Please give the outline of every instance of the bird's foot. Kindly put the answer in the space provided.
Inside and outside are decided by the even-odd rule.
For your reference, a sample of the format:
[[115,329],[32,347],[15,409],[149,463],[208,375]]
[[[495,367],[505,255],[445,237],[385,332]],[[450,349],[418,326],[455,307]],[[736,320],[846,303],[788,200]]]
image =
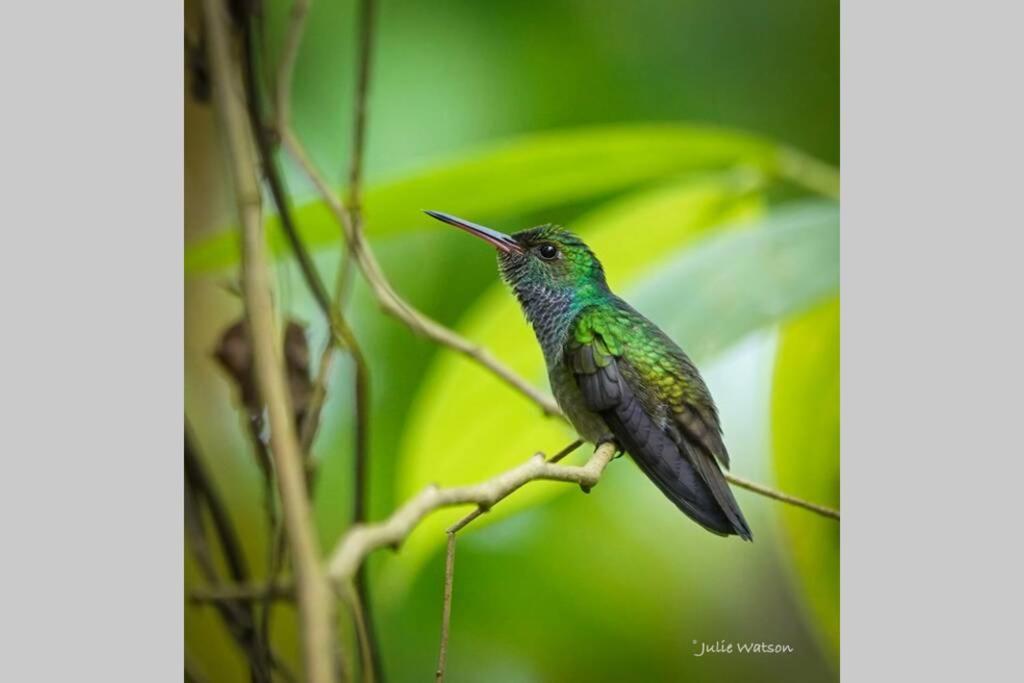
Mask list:
[[[595,446],[594,453],[606,444],[612,444],[615,448],[616,453],[613,459],[621,456],[623,452],[620,448],[612,435],[605,435],[595,441]],[[582,492],[587,494],[590,493],[591,487],[583,484],[579,484]]]
[[624,450],[617,443],[613,435],[609,434],[604,436],[603,436],[596,441],[595,448],[595,452],[605,444],[612,444],[615,448],[615,454],[612,459],[618,459],[624,454]]

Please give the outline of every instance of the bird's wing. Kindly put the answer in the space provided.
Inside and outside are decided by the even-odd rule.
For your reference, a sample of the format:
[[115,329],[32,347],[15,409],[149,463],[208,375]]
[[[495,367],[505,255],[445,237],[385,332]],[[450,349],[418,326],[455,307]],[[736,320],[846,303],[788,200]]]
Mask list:
[[566,364],[571,368],[586,407],[602,415],[622,447],[677,506],[707,528],[718,533],[737,533],[747,539],[750,531],[714,458],[726,464],[728,460],[713,402],[696,370],[678,347],[651,323],[631,309],[616,311],[585,309],[574,321],[566,349]]

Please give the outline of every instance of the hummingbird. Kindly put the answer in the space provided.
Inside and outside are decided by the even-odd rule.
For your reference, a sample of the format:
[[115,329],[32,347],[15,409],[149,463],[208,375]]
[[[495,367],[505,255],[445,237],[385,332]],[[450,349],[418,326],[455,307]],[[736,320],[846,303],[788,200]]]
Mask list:
[[509,235],[441,212],[425,211],[431,217],[461,229],[491,244],[497,251],[499,273],[515,295],[543,351],[552,392],[565,416],[583,439],[597,445],[611,441],[628,454],[650,480],[685,514],[715,535],[736,535],[752,541],[752,534],[720,468],[730,466],[717,410],[709,390],[692,361],[663,331],[609,289],[602,264],[583,240],[560,226],[546,224]]

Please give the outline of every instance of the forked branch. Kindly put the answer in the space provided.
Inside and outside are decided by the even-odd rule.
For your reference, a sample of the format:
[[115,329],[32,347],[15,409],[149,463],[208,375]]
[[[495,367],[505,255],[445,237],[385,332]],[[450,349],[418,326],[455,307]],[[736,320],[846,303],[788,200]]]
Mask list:
[[428,514],[442,507],[475,504],[482,510],[488,509],[527,483],[536,480],[560,481],[577,484],[586,491],[596,485],[615,453],[615,444],[605,443],[596,449],[588,461],[583,466],[563,465],[547,462],[543,454],[538,453],[522,464],[477,485],[448,488],[430,486],[404,504],[385,520],[377,523],[356,526],[350,529],[337,545],[330,558],[329,573],[333,581],[340,584],[350,581],[368,554],[381,547],[398,546]]

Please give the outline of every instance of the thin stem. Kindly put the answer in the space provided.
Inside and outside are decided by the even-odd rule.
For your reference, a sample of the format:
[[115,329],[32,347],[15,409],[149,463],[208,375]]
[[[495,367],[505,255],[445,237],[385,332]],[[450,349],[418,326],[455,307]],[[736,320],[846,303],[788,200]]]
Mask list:
[[349,181],[347,205],[354,225],[361,228],[363,165],[367,124],[367,106],[371,75],[376,8],[374,0],[359,0],[359,26],[357,34],[358,46],[356,90],[354,100],[354,114],[352,144],[348,177]]
[[796,497],[770,488],[735,475],[728,473],[723,473],[728,481],[735,485],[763,496],[783,502],[815,513],[825,517],[840,520],[840,511],[829,507],[807,501]]
[[237,582],[246,580],[249,574],[248,566],[232,522],[226,508],[200,459],[190,430],[186,427],[184,445],[185,477],[191,488],[200,494],[214,524],[232,580]]
[[572,453],[583,445],[584,441],[580,439],[577,439],[552,456],[548,461],[550,463],[557,463]]
[[231,585],[223,585],[193,589],[189,595],[189,600],[197,604],[223,602],[250,602],[261,601],[268,598],[275,600],[293,600],[295,596],[294,584],[285,580],[277,580],[271,583],[256,584],[242,583]]
[[342,593],[351,610],[357,638],[360,649],[360,659],[362,663],[362,678],[365,683],[373,683],[376,679],[375,667],[373,665],[373,655],[371,651],[371,639],[365,617],[368,612],[361,603],[359,592],[352,585],[348,585]]
[[435,678],[438,683],[443,683],[446,672],[449,640],[450,634],[450,624],[453,588],[454,567],[456,544],[456,536],[454,531],[448,530],[447,536],[444,589],[441,634],[438,662]]
[[[205,508],[211,519],[231,578],[235,583],[248,581],[248,567],[232,522],[217,490],[202,464],[186,422],[184,445],[185,527],[191,552],[198,568],[208,585],[215,587],[221,585],[221,577],[207,540],[203,512]],[[255,615],[251,605],[217,604],[217,609],[229,633],[244,653],[250,668],[250,677],[253,683],[269,683],[272,660],[268,642],[261,639],[255,625]]]
[[312,0],[293,0],[289,22],[289,29],[286,34],[281,56],[277,71],[277,83],[275,113],[278,130],[290,127],[292,82],[299,50],[304,32],[305,22]]
[[204,16],[211,57],[211,72],[215,99],[226,141],[242,232],[242,261],[244,302],[250,326],[258,386],[267,408],[271,432],[271,449],[275,463],[286,531],[294,558],[305,677],[314,683],[329,683],[335,679],[331,655],[333,644],[333,600],[330,587],[320,565],[320,555],[307,496],[302,455],[298,447],[275,324],[269,275],[267,271],[259,186],[256,174],[257,165],[251,139],[247,132],[246,115],[232,88],[239,81],[230,56],[229,35],[223,4],[217,0],[203,0]]
[[[367,105],[371,76],[376,8],[374,0],[360,0],[357,36],[358,48],[356,90],[354,98],[354,119],[349,169],[348,210],[351,224],[358,230],[362,227],[362,191],[367,122]],[[370,602],[369,580],[366,566],[361,564],[355,579],[357,618],[359,618],[368,659],[364,659],[364,671],[368,671],[370,680],[384,678],[383,664]],[[368,491],[367,460],[356,458],[356,487],[353,512],[354,523],[358,524],[366,521],[368,512]],[[336,284],[336,303],[340,306],[346,289],[346,276],[351,270],[348,266],[348,249],[341,265]]]
[[[436,679],[439,683],[443,681],[445,677],[450,630],[450,622],[453,584],[454,564],[456,545],[456,534],[487,511],[484,507],[478,507],[446,530],[447,539],[441,638]],[[584,442],[578,438],[548,459],[546,463],[553,464],[558,462],[579,448]]]

